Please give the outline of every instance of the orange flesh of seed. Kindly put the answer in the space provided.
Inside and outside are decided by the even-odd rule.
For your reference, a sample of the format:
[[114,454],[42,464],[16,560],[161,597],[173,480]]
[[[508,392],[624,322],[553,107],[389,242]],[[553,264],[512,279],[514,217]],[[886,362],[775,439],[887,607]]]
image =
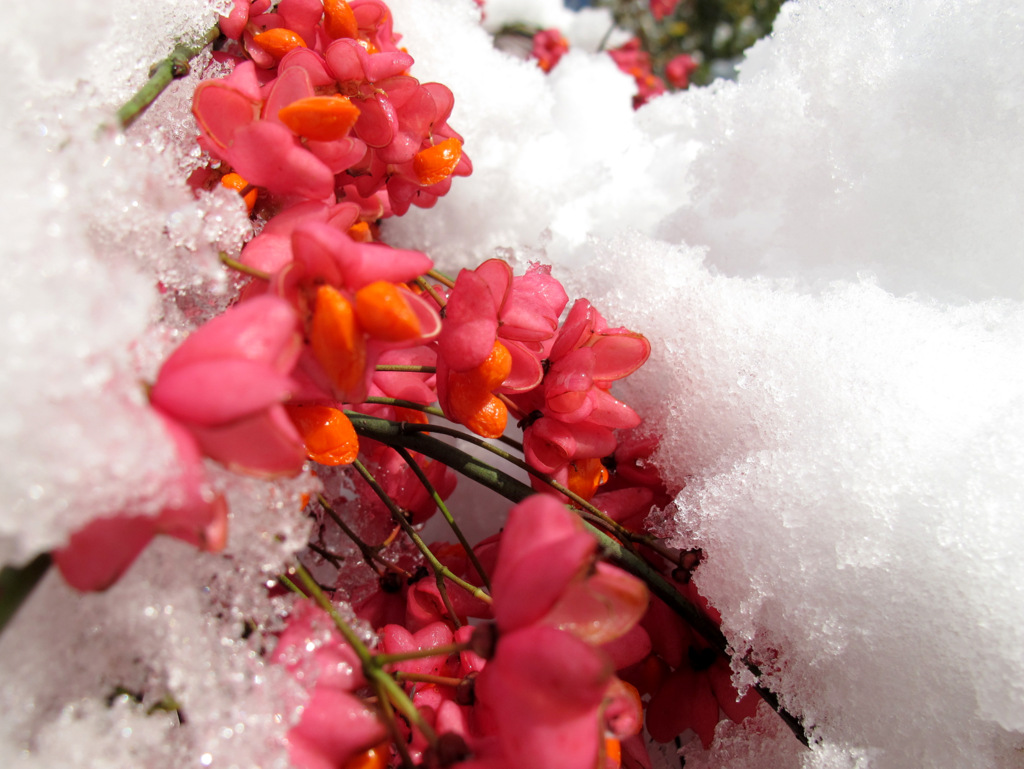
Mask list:
[[621,767],[621,744],[619,740],[612,737],[606,737],[604,748],[606,757],[612,763],[614,767]]
[[576,460],[570,464],[567,485],[569,489],[584,499],[589,501],[595,494],[599,486],[607,482],[609,478],[609,474],[600,459],[591,458],[589,459]]
[[360,111],[346,96],[314,96],[299,99],[278,111],[278,116],[285,125],[300,136],[317,141],[332,141],[345,137],[357,121]]
[[346,392],[355,388],[364,376],[366,364],[366,341],[357,322],[352,302],[331,285],[321,285],[317,291],[309,335],[312,352],[334,385],[339,389]]
[[373,241],[373,235],[369,223],[364,221],[359,221],[354,224],[348,229],[347,233],[354,241],[364,243]]
[[292,50],[298,47],[307,47],[305,42],[296,32],[284,28],[275,28],[254,36],[254,41],[275,59],[279,60]]
[[387,743],[383,742],[350,758],[342,765],[342,769],[383,769],[386,765],[386,761],[390,754]]
[[329,37],[333,39],[346,38],[355,38],[358,33],[358,24],[352,9],[345,0],[324,0],[324,11],[325,29]]
[[507,423],[508,411],[504,403],[492,393],[511,373],[512,359],[506,347],[496,339],[490,354],[479,366],[464,372],[451,372],[448,378],[449,402],[453,412],[450,416],[479,435],[489,438],[497,438],[503,434]]
[[[221,184],[227,188],[240,192],[248,186],[248,182],[237,173],[228,173],[221,180]],[[248,212],[251,213],[255,205],[258,195],[257,190],[253,189],[244,195],[243,199],[247,206]]]
[[453,137],[418,152],[413,158],[413,170],[422,186],[428,186],[439,183],[450,176],[458,164],[462,153],[462,144]]
[[362,328],[373,338],[388,342],[396,342],[407,341],[420,336],[421,329],[419,319],[395,284],[384,281],[377,281],[358,290],[355,299],[355,314]]
[[326,406],[310,405],[308,406],[285,406],[286,410],[292,422],[302,436],[308,458],[322,465],[334,466],[350,464],[358,457],[358,438],[348,417],[340,410]]

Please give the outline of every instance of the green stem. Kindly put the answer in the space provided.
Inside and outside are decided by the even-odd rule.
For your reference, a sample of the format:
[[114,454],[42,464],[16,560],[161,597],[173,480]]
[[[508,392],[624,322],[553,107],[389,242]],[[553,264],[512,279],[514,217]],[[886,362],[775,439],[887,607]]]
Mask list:
[[412,723],[420,730],[432,745],[436,744],[437,738],[432,728],[425,721],[402,687],[377,663],[373,655],[344,618],[340,616],[329,599],[301,563],[297,562],[293,569],[306,591],[321,608],[328,613],[337,628],[359,659],[365,676]]
[[267,280],[271,278],[270,274],[247,265],[230,257],[222,251],[219,256],[221,262],[229,268],[241,273],[258,279]]
[[219,26],[215,25],[205,33],[201,39],[192,44],[178,43],[169,56],[151,67],[149,79],[129,101],[119,109],[116,116],[122,129],[127,129],[159,96],[173,80],[187,76],[190,70],[190,61],[220,36]]
[[[459,577],[439,561],[408,521],[403,513],[391,499],[364,465],[357,459],[352,465],[368,484],[374,492],[388,508],[395,520],[424,556],[436,574],[445,578],[464,589],[476,598],[490,604],[492,600],[490,595]],[[441,595],[450,611],[452,610],[448,603],[446,591],[442,582],[438,582]]]
[[317,496],[320,505],[332,520],[358,548],[366,564],[380,575],[379,571],[372,565],[376,562],[407,579],[410,575],[400,567],[385,560],[379,555],[379,550],[368,545],[349,527],[328,502],[322,494]]
[[392,447],[401,446],[442,462],[472,480],[494,490],[514,502],[518,502],[533,494],[533,490],[490,465],[448,444],[424,434],[411,433],[403,429],[403,424],[351,411],[345,411],[358,435],[376,440]]
[[441,296],[437,292],[423,277],[418,277],[415,281],[417,285],[433,299],[440,309],[443,309],[446,305],[446,300]]
[[439,425],[422,425],[406,424],[404,429],[408,431],[438,433],[452,436],[472,443],[490,452],[530,474],[568,498],[578,507],[596,518],[605,530],[622,540],[640,543],[653,549],[672,563],[678,564],[678,556],[652,536],[631,531],[612,519],[604,512],[574,492],[523,460],[480,438],[455,429]]
[[402,365],[389,365],[383,364],[375,366],[375,370],[381,372],[399,372],[422,373],[432,374],[436,373],[436,368],[432,366]]
[[429,674],[413,673],[399,671],[394,674],[395,679],[400,682],[415,682],[428,683],[456,688],[463,683],[463,679]]
[[455,282],[454,280],[438,270],[432,269],[427,272],[426,275],[432,278],[448,288],[454,288]]
[[48,571],[52,561],[49,553],[42,553],[22,568],[8,567],[0,568],[0,633],[1,633]]
[[387,654],[376,654],[375,659],[378,665],[384,665],[438,656],[446,656],[470,650],[472,645],[466,643],[460,644],[451,644],[420,650]]
[[425,405],[408,400],[386,397],[372,396],[366,398],[363,403],[368,404],[392,406],[420,411],[424,413],[443,418],[445,416],[443,412],[440,408]]
[[474,551],[439,494],[422,469],[405,448],[396,446],[396,450],[413,471],[421,483],[431,496],[439,510],[456,536],[488,591],[492,590],[490,580]]

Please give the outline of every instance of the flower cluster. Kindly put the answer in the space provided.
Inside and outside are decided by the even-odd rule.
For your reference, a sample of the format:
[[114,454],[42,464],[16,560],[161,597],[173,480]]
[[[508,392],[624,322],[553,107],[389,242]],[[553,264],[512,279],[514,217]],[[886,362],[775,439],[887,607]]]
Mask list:
[[450,189],[451,177],[469,175],[472,165],[462,149],[463,139],[447,124],[454,102],[450,89],[438,83],[422,83],[408,74],[414,58],[398,48],[390,11],[381,0],[283,0],[271,11],[269,0],[236,0],[231,14],[221,22],[224,33],[241,44],[236,66],[228,78],[203,81],[196,90],[192,109],[200,129],[200,145],[231,168],[246,183],[262,189],[281,202],[346,199],[360,204],[370,220],[393,213],[401,216],[411,205],[430,207]]
[[[699,67],[697,60],[689,53],[679,53],[667,60],[659,63],[658,70],[664,77],[657,75],[649,49],[645,42],[649,43],[649,27],[633,17],[637,10],[634,5],[622,14],[636,22],[637,34],[625,43],[606,51],[620,70],[633,78],[637,89],[633,99],[633,108],[638,108],[655,97],[667,92],[666,81],[673,89],[684,90],[689,87],[691,77]],[[557,27],[535,31],[529,53],[544,72],[550,72],[570,49],[570,43]],[[660,24],[671,18],[679,4],[679,0],[650,0],[649,12],[654,21]]]
[[[715,627],[718,617],[687,581],[700,556],[670,551],[645,529],[647,514],[674,496],[650,463],[658,442],[612,388],[647,362],[652,346],[642,334],[610,324],[587,299],[571,299],[548,267],[532,263],[521,276],[497,257],[447,278],[426,254],[380,243],[378,220],[434,203],[470,165],[460,138],[447,124],[454,98],[446,87],[410,77],[411,55],[398,47],[388,6],[375,0],[237,0],[221,28],[230,41],[231,74],[199,84],[193,104],[201,144],[215,160],[204,175],[238,191],[259,232],[227,266],[250,277],[229,309],[193,331],[146,386],[150,408],[167,433],[178,459],[170,500],[156,516],[125,510],[86,525],[53,558],[67,581],[80,590],[102,590],[118,579],[157,534],[171,535],[211,552],[225,547],[228,505],[207,478],[207,461],[258,478],[340,473],[360,491],[313,501],[307,512],[320,523],[308,550],[280,583],[301,594],[266,660],[283,668],[309,696],[286,739],[297,767],[455,766],[464,769],[650,767],[642,731],[664,742],[691,728],[707,746],[722,713],[737,721],[757,708],[755,691],[739,698]],[[515,502],[500,532],[471,547],[445,503],[455,487],[455,469]],[[529,471],[532,487],[430,435],[434,431],[462,437]],[[426,545],[420,525],[440,510],[458,541]],[[343,536],[362,557],[354,563],[331,551]],[[334,564],[337,573],[322,586],[308,573]],[[552,67],[564,42],[552,37],[547,48]],[[345,619],[336,608],[347,597],[355,615]],[[695,631],[680,616],[701,618]],[[483,439],[501,439],[512,453]]]

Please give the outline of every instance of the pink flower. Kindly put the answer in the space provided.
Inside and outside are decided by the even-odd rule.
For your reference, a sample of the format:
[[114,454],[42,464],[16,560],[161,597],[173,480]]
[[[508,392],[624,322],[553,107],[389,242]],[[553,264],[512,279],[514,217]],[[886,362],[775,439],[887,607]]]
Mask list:
[[310,699],[305,703],[299,723],[289,730],[287,737],[290,760],[301,769],[335,769],[356,755],[381,742],[388,734],[377,714],[355,693],[366,685],[360,662],[354,652],[342,639],[325,612],[309,603],[304,602],[297,605],[270,659],[271,663],[283,665],[292,676],[310,692]]
[[673,58],[667,63],[665,71],[666,77],[669,83],[675,88],[681,90],[688,88],[690,81],[690,77],[699,67],[698,63],[688,54],[679,54]]
[[401,286],[431,268],[433,262],[422,252],[391,248],[380,243],[361,243],[327,223],[311,218],[298,222],[290,236],[292,259],[271,276],[270,290],[287,300],[305,321],[309,348],[298,363],[307,385],[302,396],[352,403],[362,402],[369,392],[379,358],[384,352],[423,347],[441,331],[441,319],[432,301]]
[[666,91],[664,82],[658,77],[654,75],[652,70],[650,56],[646,51],[642,50],[639,39],[633,38],[618,49],[609,50],[609,54],[616,63],[620,70],[633,77],[637,85],[638,91],[633,100],[634,108],[638,108],[655,96],[662,94]]
[[492,577],[493,612],[500,631],[508,631],[534,624],[546,624],[564,629],[595,645],[607,643],[627,633],[646,612],[649,595],[643,582],[613,566],[594,562],[597,543],[584,529],[579,519],[552,496],[533,495],[511,509],[499,542],[497,560]]
[[201,456],[194,441],[187,431],[166,416],[160,415],[164,428],[172,439],[178,460],[178,474],[174,481],[179,499],[163,508],[156,516],[136,515],[126,512],[117,515],[95,519],[72,535],[67,545],[53,552],[54,561],[68,585],[82,591],[104,590],[119,579],[155,536],[162,534],[178,538],[200,549],[215,552],[220,550],[226,545],[227,525],[227,507],[223,496],[213,494],[209,487]]
[[272,476],[299,473],[305,458],[302,440],[283,407],[297,386],[291,374],[301,350],[302,340],[296,315],[288,304],[276,296],[261,296],[233,307],[195,331],[165,362],[149,395],[155,408],[180,422],[193,435],[204,454],[232,468],[258,475]]
[[537,625],[500,636],[494,656],[477,678],[475,690],[480,707],[492,712],[491,746],[484,741],[477,754],[494,762],[467,762],[464,766],[494,766],[529,767],[536,769],[594,769],[603,739],[603,726],[600,711],[613,676],[610,663],[600,652],[571,634],[552,627]]
[[652,15],[657,21],[661,21],[673,14],[680,1],[681,0],[650,0],[650,8]]
[[537,32],[533,38],[531,56],[537,60],[539,65],[545,72],[549,72],[569,49],[569,43],[558,29],[553,28]]

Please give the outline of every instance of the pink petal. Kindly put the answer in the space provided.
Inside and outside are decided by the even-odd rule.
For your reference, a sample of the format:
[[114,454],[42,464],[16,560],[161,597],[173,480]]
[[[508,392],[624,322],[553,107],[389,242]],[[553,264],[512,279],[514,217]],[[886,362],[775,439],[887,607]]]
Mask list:
[[275,477],[285,475],[294,475],[301,471],[306,458],[303,441],[281,406],[274,406],[255,415],[222,427],[192,427],[191,430],[204,454],[234,470],[261,477]]
[[234,306],[196,330],[165,362],[160,373],[166,375],[199,362],[237,359],[261,362],[279,372],[287,372],[294,364],[301,350],[302,341],[296,316],[290,305],[277,297],[263,296]]
[[510,297],[500,313],[503,325],[502,336],[523,341],[542,341],[550,338],[555,334],[559,317],[569,299],[560,283],[550,276],[550,268],[533,264],[525,275],[514,278]]
[[229,359],[217,361],[200,361],[162,375],[151,390],[151,403],[165,413],[184,422],[210,427],[224,424],[254,413],[286,399],[292,388],[290,378],[269,368],[265,363],[248,360]]
[[269,92],[262,108],[261,119],[284,125],[278,117],[280,110],[297,100],[313,96],[315,92],[309,76],[305,69],[298,66],[283,70],[279,70],[279,74]]
[[626,633],[618,638],[601,645],[602,651],[609,656],[616,670],[620,670],[643,661],[651,652],[652,644],[648,634],[642,625],[637,624]]
[[497,563],[492,575],[495,618],[502,630],[518,628],[537,620],[547,612],[575,577],[587,568],[596,548],[596,541],[584,531],[578,519],[556,500],[548,495],[535,495],[515,506],[511,511],[500,541]]
[[318,221],[308,221],[297,226],[292,235],[292,251],[300,279],[308,284],[321,283],[336,286],[341,285],[344,278],[338,255],[353,249],[355,245],[348,235],[329,225]]
[[606,391],[595,387],[588,393],[593,403],[593,409],[590,413],[588,419],[595,424],[614,429],[626,429],[637,427],[642,421],[639,415],[628,405],[616,399]]
[[366,144],[360,140],[353,137],[344,137],[334,141],[326,142],[307,140],[306,147],[335,174],[342,173],[361,161],[365,157],[367,150]]
[[595,365],[593,375],[595,380],[602,383],[608,383],[625,377],[637,370],[649,357],[651,350],[650,342],[641,334],[625,333],[600,335],[590,348],[595,352]]
[[297,67],[305,70],[313,86],[318,87],[330,85],[334,85],[335,80],[327,71],[326,64],[322,56],[309,48],[297,47],[286,54],[281,60],[278,66],[278,72],[281,73],[290,68]]
[[498,326],[496,301],[485,278],[473,271],[461,270],[457,278],[446,307],[445,321],[438,340],[439,353],[450,367],[457,371],[465,371],[481,364],[491,352],[496,336]]
[[550,352],[550,359],[556,360],[564,356],[574,349],[582,346],[593,332],[596,312],[587,299],[578,299],[571,308]]
[[193,99],[192,111],[201,130],[213,143],[215,147],[222,150],[232,144],[239,128],[249,125],[255,120],[259,104],[255,101],[221,80],[208,80],[202,82],[197,86]]
[[334,192],[334,176],[326,165],[301,145],[291,131],[279,124],[267,121],[259,121],[235,130],[233,145],[223,152],[225,158],[239,174],[253,185],[263,187],[275,194],[294,195],[316,200],[332,197]]
[[248,21],[250,8],[250,0],[234,0],[232,9],[227,16],[220,16],[219,25],[221,33],[227,37],[235,40],[239,39]]
[[505,757],[510,765],[540,769],[594,769],[602,736],[599,709],[611,678],[609,662],[590,646],[568,634],[542,626],[527,628],[504,636],[499,640],[495,656],[477,679],[477,694],[482,703],[500,713],[499,736]]
[[593,645],[598,646],[621,637],[637,624],[646,612],[650,598],[644,582],[616,567],[599,561],[595,567],[595,573],[583,581],[570,584],[553,607],[540,621],[571,633]]
[[498,391],[505,394],[521,393],[532,390],[540,384],[543,379],[544,372],[540,357],[520,342],[511,341],[499,336],[500,341],[504,344],[512,359],[512,367],[509,375],[504,381]]
[[357,137],[370,147],[377,148],[384,147],[392,141],[398,125],[398,119],[393,107],[384,94],[377,94],[372,97],[363,99],[353,98],[352,103],[359,108],[360,113],[353,130]]
[[300,722],[288,732],[287,739],[291,761],[302,769],[334,769],[345,764],[350,758],[383,740],[387,731],[375,714],[357,697],[347,692],[327,687],[317,687],[303,709]]
[[53,552],[53,560],[66,582],[72,587],[81,591],[102,591],[114,584],[141,553],[156,534],[156,523],[154,518],[146,516],[114,516],[93,520],[72,535],[67,545]]
[[393,283],[403,283],[411,281],[433,268],[433,261],[425,254],[419,251],[393,248],[379,243],[355,243],[355,248],[346,251],[338,256],[342,266],[345,286],[354,291],[372,283],[381,280]]
[[340,82],[355,81],[360,81],[364,79],[365,75],[358,51],[361,47],[355,40],[342,39],[335,41],[328,46],[325,52],[326,64],[332,77]]

